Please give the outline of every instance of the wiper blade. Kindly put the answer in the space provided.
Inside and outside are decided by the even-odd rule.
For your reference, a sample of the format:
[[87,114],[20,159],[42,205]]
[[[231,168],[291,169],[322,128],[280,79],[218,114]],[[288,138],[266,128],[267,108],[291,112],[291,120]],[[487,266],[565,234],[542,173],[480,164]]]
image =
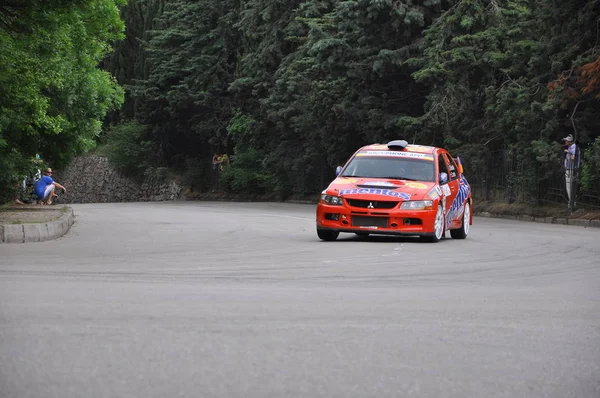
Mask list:
[[411,178],[396,176],[387,176],[382,178],[393,179],[399,180],[414,181],[419,181],[416,179]]
[[364,177],[359,175],[345,174],[343,175],[341,175],[341,177],[345,177],[360,178],[366,178]]

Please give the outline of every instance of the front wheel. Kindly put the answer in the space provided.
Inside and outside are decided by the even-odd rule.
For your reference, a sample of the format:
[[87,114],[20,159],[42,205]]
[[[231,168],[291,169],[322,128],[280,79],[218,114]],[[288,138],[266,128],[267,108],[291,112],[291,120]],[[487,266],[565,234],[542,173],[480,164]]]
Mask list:
[[335,241],[339,235],[339,231],[333,231],[329,230],[317,229],[317,234],[320,239],[326,241]]
[[467,237],[470,227],[470,205],[468,201],[465,205],[465,208],[463,214],[462,224],[460,228],[455,230],[450,230],[451,237],[454,239],[464,239]]
[[444,215],[443,209],[441,205],[439,205],[436,214],[434,221],[434,230],[432,234],[427,236],[422,236],[421,239],[425,241],[432,242],[437,242],[441,240],[444,234]]

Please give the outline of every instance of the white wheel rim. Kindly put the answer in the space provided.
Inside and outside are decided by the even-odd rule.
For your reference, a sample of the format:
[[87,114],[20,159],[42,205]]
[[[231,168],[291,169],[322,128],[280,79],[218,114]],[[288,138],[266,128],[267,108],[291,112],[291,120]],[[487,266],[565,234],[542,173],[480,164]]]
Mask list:
[[434,226],[435,230],[434,232],[437,239],[441,239],[441,238],[443,234],[443,227],[444,229],[443,222],[443,214],[442,209],[443,208],[439,207],[437,212]]
[[466,203],[465,206],[464,214],[463,219],[463,229],[465,233],[465,235],[468,234],[470,227],[470,207],[469,203]]

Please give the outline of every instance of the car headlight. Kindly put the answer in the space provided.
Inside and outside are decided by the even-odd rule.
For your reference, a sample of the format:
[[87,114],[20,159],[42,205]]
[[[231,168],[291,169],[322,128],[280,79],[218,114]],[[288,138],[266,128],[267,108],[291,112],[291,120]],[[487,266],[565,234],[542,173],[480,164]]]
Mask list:
[[326,194],[322,194],[321,197],[321,202],[324,203],[331,205],[343,205],[343,201],[341,197],[337,196],[334,196]]
[[400,209],[407,210],[432,210],[433,208],[433,201],[431,200],[422,200],[420,201],[404,201],[401,206]]

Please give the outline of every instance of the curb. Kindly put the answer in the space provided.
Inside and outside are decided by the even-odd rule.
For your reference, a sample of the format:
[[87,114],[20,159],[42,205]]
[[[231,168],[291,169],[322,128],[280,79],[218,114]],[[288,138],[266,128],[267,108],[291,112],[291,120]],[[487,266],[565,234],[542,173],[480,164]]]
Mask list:
[[[506,219],[511,220],[535,222],[562,225],[566,225],[587,227],[600,228],[600,220],[574,218],[570,219],[565,217],[538,217],[526,215],[512,215],[488,212],[486,211],[481,211],[477,212],[473,212],[473,216],[488,218]],[[314,205],[318,204],[318,200],[302,199],[289,199],[281,201],[275,202],[276,203],[307,204]],[[214,201],[232,201],[227,199],[208,199]],[[189,201],[202,201],[206,199],[183,199]]]
[[16,243],[39,242],[57,239],[67,233],[74,222],[74,213],[72,208],[66,207],[67,211],[57,220],[44,223],[20,224],[0,224],[0,243]]
[[580,219],[575,218],[571,219],[563,217],[537,217],[526,215],[508,215],[496,214],[488,212],[474,212],[473,216],[488,218],[494,218],[534,222],[551,224],[566,225],[588,227],[600,228],[600,220]]
[[290,199],[292,200],[287,200],[283,201],[283,203],[298,204],[305,204],[316,205],[318,204],[318,200],[302,200]]

